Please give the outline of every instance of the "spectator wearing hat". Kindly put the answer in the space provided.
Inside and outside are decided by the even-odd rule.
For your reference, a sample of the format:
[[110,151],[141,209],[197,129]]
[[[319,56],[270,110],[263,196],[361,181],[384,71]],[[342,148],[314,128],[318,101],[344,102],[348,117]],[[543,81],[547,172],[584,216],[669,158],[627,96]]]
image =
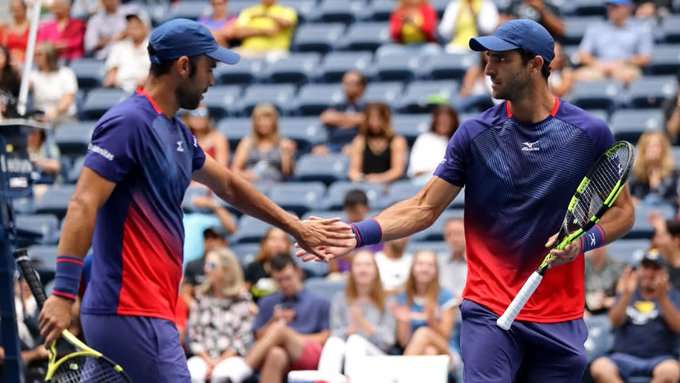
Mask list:
[[670,281],[674,288],[680,289],[680,222],[676,219],[666,220],[659,212],[655,212],[650,215],[650,222],[655,229],[652,241],[653,248],[658,249],[661,255],[665,258]]
[[642,376],[651,377],[653,382],[678,382],[680,378],[680,367],[676,359],[676,343],[680,329],[680,292],[671,286],[663,257],[657,252],[653,251],[644,255],[637,269],[627,268],[619,280],[617,288],[618,298],[609,311],[609,317],[614,330],[614,344],[612,353],[597,359],[591,364],[590,371],[595,381],[611,383],[627,381],[634,376]]
[[147,77],[150,66],[150,61],[147,48],[148,44],[149,24],[148,16],[138,9],[132,8],[125,15],[126,23],[126,38],[113,44],[105,65],[106,69],[106,75],[102,85],[109,87],[115,87],[120,88],[129,93],[134,92],[138,87],[142,86]]
[[554,0],[512,0],[508,2],[504,2],[507,6],[500,8],[501,20],[501,24],[509,19],[517,18],[534,20],[544,26],[555,39],[563,37],[566,29],[565,25],[560,16],[560,9]]

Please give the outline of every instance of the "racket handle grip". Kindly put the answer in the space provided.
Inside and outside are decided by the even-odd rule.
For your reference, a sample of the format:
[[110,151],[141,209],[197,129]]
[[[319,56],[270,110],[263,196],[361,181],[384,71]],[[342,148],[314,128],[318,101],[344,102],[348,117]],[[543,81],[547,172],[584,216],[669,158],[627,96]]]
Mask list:
[[25,248],[21,248],[14,251],[14,256],[23,276],[27,283],[39,307],[41,309],[47,298],[38,274],[31,261]]
[[497,326],[505,330],[509,330],[512,324],[522,309],[540,284],[543,278],[541,274],[537,272],[533,272],[529,279],[525,283],[503,314],[496,322]]

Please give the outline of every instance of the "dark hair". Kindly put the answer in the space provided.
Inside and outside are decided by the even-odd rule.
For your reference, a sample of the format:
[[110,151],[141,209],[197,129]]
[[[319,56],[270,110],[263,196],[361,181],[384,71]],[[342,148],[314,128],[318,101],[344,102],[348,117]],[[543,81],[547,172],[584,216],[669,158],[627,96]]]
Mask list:
[[363,190],[359,189],[350,189],[345,195],[343,202],[343,208],[350,208],[359,205],[368,207],[369,203],[368,198],[366,194]]
[[272,271],[280,272],[289,266],[293,267],[295,269],[299,269],[297,264],[290,254],[283,253],[281,254],[276,254],[269,260],[269,264]]
[[448,138],[450,138],[457,129],[459,125],[459,117],[457,112],[452,106],[448,105],[437,105],[432,112],[432,118],[430,128],[430,132],[435,132],[439,117],[442,114],[448,114],[451,120],[450,132]]
[[357,75],[359,77],[359,81],[363,89],[364,88],[365,88],[367,84],[367,79],[361,71],[356,69],[351,69],[344,74],[346,75],[352,73]]
[[666,220],[666,228],[668,233],[672,236],[677,237],[680,233],[680,222],[676,220],[670,219],[671,220]]
[[[149,71],[152,75],[156,77],[169,73],[172,66],[179,58],[178,58],[158,63],[151,63]],[[190,70],[190,77],[193,77],[196,69],[198,56],[189,56]],[[147,50],[150,56],[154,56],[156,52],[150,43],[147,47]]]
[[[519,50],[518,50],[524,64],[528,63],[531,60],[537,56],[537,54],[532,52],[521,49]],[[544,59],[543,65],[541,69],[541,73],[545,80],[547,81],[548,78],[550,74],[551,69],[550,68],[550,62],[546,60]]]

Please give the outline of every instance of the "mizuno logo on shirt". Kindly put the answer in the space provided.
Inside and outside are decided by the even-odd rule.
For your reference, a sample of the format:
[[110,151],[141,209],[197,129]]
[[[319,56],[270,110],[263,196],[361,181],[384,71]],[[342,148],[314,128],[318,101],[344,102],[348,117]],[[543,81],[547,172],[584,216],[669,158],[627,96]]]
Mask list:
[[177,151],[180,152],[184,152],[183,141],[177,141]]
[[111,162],[114,158],[114,156],[112,153],[105,149],[99,146],[91,144],[89,144],[88,149],[91,151],[100,155]]
[[535,145],[537,145],[539,141],[537,140],[538,141],[530,142],[524,142],[523,141],[521,150],[524,151],[538,151],[541,149]]

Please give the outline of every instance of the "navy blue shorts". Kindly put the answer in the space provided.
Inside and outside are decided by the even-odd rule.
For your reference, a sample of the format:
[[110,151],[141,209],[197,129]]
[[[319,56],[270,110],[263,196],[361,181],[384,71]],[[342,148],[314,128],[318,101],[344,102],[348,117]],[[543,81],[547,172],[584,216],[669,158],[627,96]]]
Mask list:
[[131,316],[114,316],[81,314],[81,322],[86,342],[90,346],[121,365],[133,382],[190,382],[190,375],[188,371],[185,354],[179,342],[179,335],[174,323],[163,319],[155,318]]
[[649,358],[642,358],[627,354],[621,353],[614,353],[608,356],[617,366],[620,377],[626,382],[631,376],[651,377],[654,369],[659,364],[664,361],[669,359],[673,360],[675,359],[672,355],[668,355]]
[[478,304],[465,299],[461,306],[462,323],[461,334],[461,348],[464,367],[464,383],[487,383],[536,382],[567,383],[580,382],[586,367],[587,361],[584,343],[587,337],[587,329],[582,319],[551,324],[522,322],[515,322],[508,332],[496,326],[497,315]]

